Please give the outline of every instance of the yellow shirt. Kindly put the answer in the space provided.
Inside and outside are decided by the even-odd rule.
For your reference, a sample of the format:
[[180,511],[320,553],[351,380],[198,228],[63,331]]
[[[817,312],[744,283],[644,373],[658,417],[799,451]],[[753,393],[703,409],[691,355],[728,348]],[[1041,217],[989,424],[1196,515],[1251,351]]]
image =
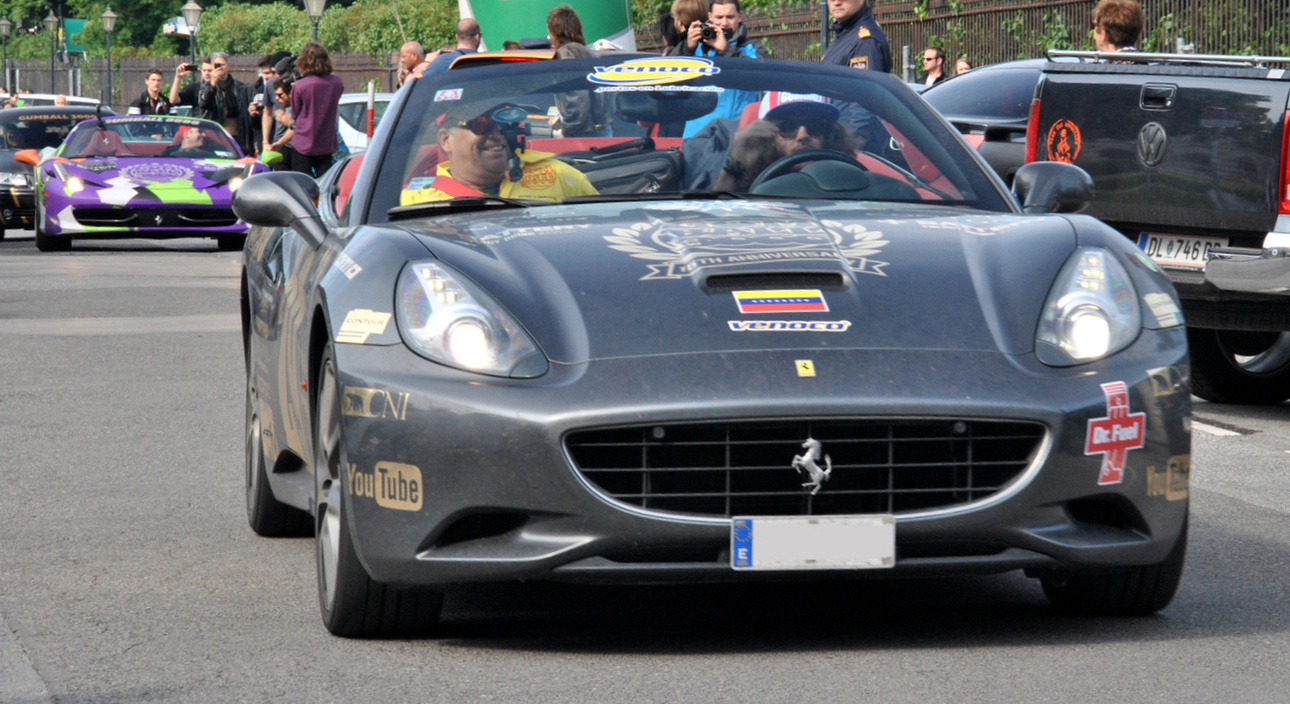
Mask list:
[[[571,166],[553,158],[551,153],[528,150],[520,155],[523,175],[519,183],[504,178],[500,185],[499,196],[507,198],[556,202],[562,202],[566,197],[598,194],[585,175]],[[421,177],[412,179],[401,193],[400,204],[406,205],[430,201],[451,199],[455,196],[432,186],[437,178],[451,178],[449,161],[438,163],[436,178]],[[468,191],[474,190],[461,186]]]

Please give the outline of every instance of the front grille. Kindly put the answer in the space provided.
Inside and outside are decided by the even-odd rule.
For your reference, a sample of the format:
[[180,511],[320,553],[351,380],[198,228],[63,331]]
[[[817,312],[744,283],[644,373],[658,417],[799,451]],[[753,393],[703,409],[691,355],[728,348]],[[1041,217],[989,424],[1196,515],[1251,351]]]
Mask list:
[[[565,446],[582,476],[605,493],[622,502],[647,509],[716,516],[759,515],[817,515],[899,513],[943,508],[983,499],[999,491],[1028,467],[1045,436],[1045,426],[1031,421],[832,419],[821,421],[769,421],[657,425],[577,431],[566,436]],[[806,476],[791,467],[794,456],[804,453],[803,442],[809,437],[821,442],[820,468],[831,462],[831,474],[814,497],[805,486]]]
[[128,226],[146,228],[168,228],[223,227],[237,223],[238,219],[229,208],[139,208],[135,209],[88,207],[73,207],[73,216],[79,224],[90,226],[113,227]]

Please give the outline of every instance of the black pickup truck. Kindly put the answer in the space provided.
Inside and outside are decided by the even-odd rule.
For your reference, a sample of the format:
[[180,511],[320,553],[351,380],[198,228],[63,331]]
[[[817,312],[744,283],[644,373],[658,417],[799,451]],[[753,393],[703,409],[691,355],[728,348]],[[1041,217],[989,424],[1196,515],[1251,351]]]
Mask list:
[[1290,398],[1290,87],[1289,58],[1081,52],[1050,52],[1050,58],[1076,57],[1046,64],[1035,90],[1027,128],[1026,161],[1051,160],[1077,164],[1093,177],[1095,194],[1086,211],[1125,233],[1170,276],[1180,295],[1189,336],[1193,393],[1210,401],[1272,405]]

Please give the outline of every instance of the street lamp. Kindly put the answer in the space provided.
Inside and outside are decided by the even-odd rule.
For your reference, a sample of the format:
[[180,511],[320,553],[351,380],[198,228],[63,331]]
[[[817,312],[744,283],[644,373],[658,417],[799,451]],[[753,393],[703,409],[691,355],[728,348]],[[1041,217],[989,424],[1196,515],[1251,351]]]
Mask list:
[[56,93],[55,78],[55,56],[57,32],[60,22],[59,18],[55,16],[52,8],[47,16],[43,21],[46,30],[50,37],[50,94]]
[[13,24],[7,17],[0,18],[0,43],[3,47],[3,56],[0,60],[0,64],[3,68],[2,72],[3,76],[0,80],[6,90],[11,89],[7,59],[7,41],[12,30]]
[[100,17],[105,37],[107,56],[107,103],[110,107],[113,97],[112,65],[111,50],[111,37],[118,17],[111,9],[109,5],[105,11]]
[[318,27],[319,21],[323,14],[327,0],[304,0],[307,15],[312,19],[312,35],[314,43],[318,41]]
[[189,0],[186,4],[181,7],[181,14],[189,30],[191,62],[195,67],[197,63],[195,49],[195,35],[203,8],[193,0]]

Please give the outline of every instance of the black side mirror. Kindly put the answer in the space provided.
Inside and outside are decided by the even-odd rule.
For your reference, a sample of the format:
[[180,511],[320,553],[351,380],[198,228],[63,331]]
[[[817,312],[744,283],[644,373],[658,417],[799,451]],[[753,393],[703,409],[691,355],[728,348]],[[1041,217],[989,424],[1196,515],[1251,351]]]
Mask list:
[[252,225],[275,227],[290,227],[300,234],[312,247],[317,248],[326,238],[327,230],[321,219],[317,206],[320,191],[317,182],[312,178],[299,172],[273,172],[254,175],[246,179],[235,193],[233,199],[233,211],[239,218]]
[[1013,192],[1026,214],[1075,213],[1083,209],[1092,198],[1093,182],[1088,173],[1079,167],[1061,162],[1043,161],[1026,164],[1017,170],[1013,182]]

